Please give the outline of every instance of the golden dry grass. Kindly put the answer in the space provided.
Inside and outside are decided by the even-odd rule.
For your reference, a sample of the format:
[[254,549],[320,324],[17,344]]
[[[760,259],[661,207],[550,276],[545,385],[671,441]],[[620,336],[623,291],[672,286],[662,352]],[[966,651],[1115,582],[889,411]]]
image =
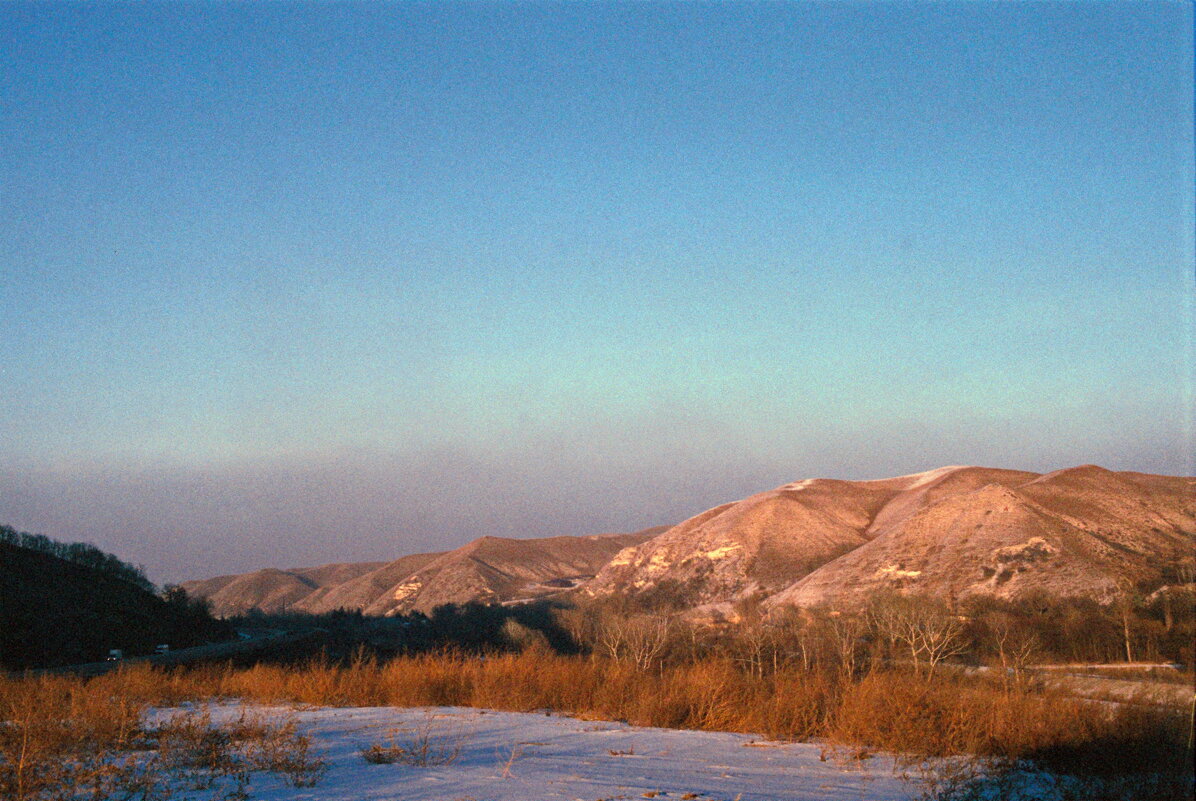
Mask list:
[[[910,757],[964,754],[994,758],[1006,766],[1026,758],[1052,770],[1089,777],[1090,788],[1126,785],[1128,794],[1089,793],[1085,798],[1188,800],[1192,757],[1187,714],[1077,700],[1015,684],[1008,686],[946,675],[931,680],[907,672],[877,671],[853,678],[840,671],[806,671],[787,667],[765,675],[744,670],[731,659],[711,659],[644,670],[625,660],[560,656],[537,650],[479,658],[453,653],[414,655],[382,663],[364,657],[340,666],[316,660],[300,666],[259,665],[244,669],[222,666],[167,669],[135,665],[89,680],[71,677],[0,678],[0,799],[48,801],[61,786],[84,788],[89,798],[116,798],[141,784],[162,787],[128,755],[144,743],[141,725],[146,707],[199,699],[241,699],[248,702],[370,706],[462,705],[523,712],[550,709],[585,718],[623,720],[635,725],[756,733],[777,739],[818,739],[859,749],[884,749]],[[284,759],[250,760],[248,750],[220,752],[228,759],[203,758],[195,777],[207,781],[217,774],[241,781],[247,770],[261,768],[296,776],[296,783],[318,780],[320,766],[311,761],[305,740],[290,735],[278,737]],[[211,732],[203,720],[180,723],[175,739],[206,746],[230,742],[234,733]]]
[[62,677],[0,680],[0,718],[41,728],[39,737],[52,744],[57,721],[72,720],[70,737],[115,742],[131,736],[145,704],[174,704],[186,699],[235,698],[266,703],[379,706],[459,705],[517,711],[550,709],[586,718],[621,720],[637,725],[756,733],[780,739],[824,738],[834,742],[928,755],[973,754],[1015,758],[1080,749],[1087,743],[1131,742],[1136,735],[1167,741],[1172,753],[1187,744],[1187,715],[1094,703],[1020,686],[1008,687],[944,675],[928,682],[906,673],[880,671],[849,679],[837,673],[784,669],[762,676],[744,672],[730,660],[714,659],[644,671],[618,660],[561,656],[535,650],[480,659],[456,653],[423,654],[380,663],[365,657],[340,666],[316,660],[300,666],[259,665],[245,669],[217,666],[167,670],[139,664],[90,680]]

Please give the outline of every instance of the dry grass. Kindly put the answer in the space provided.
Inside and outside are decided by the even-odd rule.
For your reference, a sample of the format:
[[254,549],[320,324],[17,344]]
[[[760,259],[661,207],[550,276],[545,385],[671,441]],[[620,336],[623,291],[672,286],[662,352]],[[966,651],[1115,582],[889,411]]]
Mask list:
[[[259,665],[248,669],[213,667],[168,670],[136,665],[89,681],[67,678],[0,680],[0,718],[14,725],[0,726],[0,797],[22,799],[44,798],[31,789],[55,780],[30,773],[28,765],[52,763],[54,755],[99,742],[113,754],[137,737],[145,704],[175,704],[188,699],[235,698],[264,703],[296,702],[315,705],[468,706],[517,711],[552,709],[585,718],[621,720],[637,725],[758,733],[781,739],[823,738],[831,742],[922,755],[972,754],[1008,760],[1034,759],[1057,770],[1092,774],[1108,768],[1124,774],[1153,771],[1182,773],[1191,762],[1187,715],[1081,701],[1019,685],[1011,686],[941,675],[932,682],[902,672],[873,672],[854,679],[843,674],[786,668],[764,675],[746,672],[728,658],[643,670],[626,661],[562,656],[534,650],[479,659],[451,653],[405,657],[382,664],[363,658],[341,667],[317,661],[297,667]],[[378,762],[399,752],[418,751],[418,743],[378,743]],[[306,751],[296,763],[301,777]],[[290,770],[276,759],[275,770]]]
[[272,772],[294,787],[313,786],[323,774],[325,764],[310,753],[310,738],[297,732],[295,720],[277,721],[246,714],[226,726],[214,724],[209,709],[181,713],[155,728],[144,725],[152,685],[160,679],[161,696],[179,698],[170,685],[179,678],[140,669],[89,681],[60,677],[0,681],[0,798],[13,801],[65,801],[69,799],[151,798],[167,801],[177,792],[211,791],[211,798],[238,799],[247,797],[246,787],[253,772]]
[[94,788],[97,795],[117,784],[134,780],[139,773],[136,765],[123,758],[123,754],[132,749],[141,733],[143,705],[135,699],[93,691],[80,682],[60,677],[18,682],[0,681],[0,798],[22,801],[47,797],[68,787]]

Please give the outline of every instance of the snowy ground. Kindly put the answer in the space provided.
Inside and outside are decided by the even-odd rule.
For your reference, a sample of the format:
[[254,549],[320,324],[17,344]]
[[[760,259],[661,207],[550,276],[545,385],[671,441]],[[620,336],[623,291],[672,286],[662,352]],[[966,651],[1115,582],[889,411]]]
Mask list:
[[[894,801],[918,797],[918,786],[903,781],[891,758],[880,756],[854,760],[847,752],[825,752],[817,744],[771,743],[745,735],[656,729],[542,714],[500,712],[452,707],[418,709],[253,707],[281,720],[294,715],[303,731],[313,736],[313,750],[329,763],[327,773],[315,788],[291,788],[272,775],[256,775],[250,788],[253,798],[265,801],[371,801],[588,801],[650,798],[703,801]],[[390,740],[409,746],[425,739],[432,755],[461,747],[455,761],[446,765],[368,764],[359,753],[365,747]],[[213,708],[213,722],[236,719],[241,708],[233,704]],[[173,710],[160,710],[157,715],[167,719]]]

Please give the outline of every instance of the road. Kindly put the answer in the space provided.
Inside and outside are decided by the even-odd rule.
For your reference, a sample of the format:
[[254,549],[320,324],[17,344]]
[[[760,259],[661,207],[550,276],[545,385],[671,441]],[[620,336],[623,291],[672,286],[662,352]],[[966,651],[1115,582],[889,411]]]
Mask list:
[[298,632],[274,632],[255,637],[192,647],[161,654],[129,657],[119,661],[105,661],[23,671],[14,671],[7,674],[11,679],[27,676],[72,674],[87,677],[98,676],[123,666],[142,664],[173,666],[228,659],[262,653],[282,647],[318,639],[325,633],[323,629],[310,629]]

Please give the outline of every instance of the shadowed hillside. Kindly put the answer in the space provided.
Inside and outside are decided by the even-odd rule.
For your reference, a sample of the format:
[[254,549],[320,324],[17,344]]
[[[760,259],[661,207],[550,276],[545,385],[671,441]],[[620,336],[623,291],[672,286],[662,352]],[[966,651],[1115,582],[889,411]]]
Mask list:
[[127,654],[150,653],[158,643],[176,648],[199,644],[229,637],[228,627],[212,618],[203,602],[190,601],[182,591],[168,591],[164,599],[118,574],[100,568],[78,564],[53,555],[0,541],[0,666],[11,669],[57,666],[102,660],[113,647],[124,650]]

